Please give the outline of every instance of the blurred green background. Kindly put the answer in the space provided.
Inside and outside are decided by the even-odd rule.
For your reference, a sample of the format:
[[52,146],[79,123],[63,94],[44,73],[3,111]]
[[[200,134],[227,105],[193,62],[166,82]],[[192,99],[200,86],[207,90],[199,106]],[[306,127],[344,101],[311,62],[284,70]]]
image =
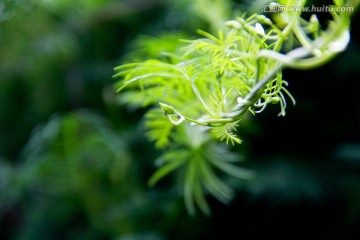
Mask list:
[[[242,126],[238,131],[244,142],[232,150],[246,160],[245,166],[256,171],[258,177],[246,183],[233,183],[239,185],[236,199],[229,205],[224,205],[213,199],[209,199],[213,212],[212,217],[204,217],[200,212],[194,217],[189,217],[184,207],[181,192],[169,178],[154,188],[147,187],[146,181],[155,169],[154,161],[161,153],[145,138],[141,122],[142,111],[119,105],[113,86],[113,68],[128,60],[143,60],[176,47],[178,38],[196,37],[196,29],[214,31],[224,21],[245,11],[259,12],[261,4],[252,1],[178,0],[1,0],[0,5],[0,239],[106,239],[129,240],[186,239],[231,239],[232,234],[238,238],[249,239],[263,235],[281,237],[316,237],[320,239],[360,239],[360,46],[359,15],[355,16],[352,24],[350,45],[347,50],[327,65],[311,71],[284,70],[284,78],[290,82],[289,89],[297,100],[297,106],[288,106],[286,118],[276,117],[279,108],[273,107],[251,119],[251,124]],[[319,18],[325,22],[330,17],[323,13]],[[320,6],[327,1],[316,1]]]

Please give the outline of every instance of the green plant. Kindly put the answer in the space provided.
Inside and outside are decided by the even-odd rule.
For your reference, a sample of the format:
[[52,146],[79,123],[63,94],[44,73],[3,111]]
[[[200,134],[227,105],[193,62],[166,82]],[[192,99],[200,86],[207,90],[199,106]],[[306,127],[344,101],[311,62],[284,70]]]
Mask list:
[[[46,124],[36,127],[21,154],[21,158],[25,162],[16,168],[8,166],[0,159],[1,172],[0,183],[0,201],[5,205],[0,207],[0,212],[14,199],[19,200],[22,196],[27,194],[27,206],[24,210],[24,222],[16,235],[17,239],[37,239],[44,226],[48,229],[42,238],[52,239],[57,234],[58,228],[65,227],[66,236],[85,239],[98,239],[102,236],[124,236],[129,234],[144,236],[156,235],[158,240],[168,230],[178,215],[177,198],[169,191],[157,191],[157,195],[146,191],[140,179],[135,176],[142,174],[143,162],[133,160],[136,156],[128,151],[129,140],[112,127],[104,116],[89,110],[80,110],[64,114],[54,115]],[[77,224],[72,224],[73,221],[85,221],[90,226],[79,231]],[[161,204],[160,208],[151,208],[156,204]],[[158,219],[152,222],[147,219]]]
[[[233,144],[242,143],[236,132],[239,123],[249,112],[255,115],[261,112],[270,104],[280,104],[280,116],[284,116],[288,97],[294,105],[295,100],[286,88],[288,84],[283,78],[282,69],[286,67],[297,69],[311,69],[324,64],[345,49],[350,39],[349,30],[351,12],[357,5],[357,1],[334,1],[335,7],[343,7],[349,11],[331,11],[333,17],[326,29],[322,29],[315,13],[307,20],[300,16],[306,1],[302,0],[282,1],[283,5],[278,5],[289,10],[274,14],[272,20],[264,15],[255,14],[248,17],[244,15],[226,23],[228,30],[222,29],[215,35],[202,31],[197,31],[203,38],[192,40],[182,40],[183,47],[176,46],[173,52],[167,52],[165,60],[153,59],[138,63],[124,64],[114,69],[118,72],[114,77],[121,78],[117,85],[121,101],[134,107],[146,107],[160,104],[160,108],[150,108],[145,115],[146,133],[150,140],[155,141],[156,147],[165,149],[165,154],[159,158],[161,166],[150,179],[149,184],[153,185],[164,176],[182,166],[183,189],[186,206],[190,213],[195,213],[194,201],[205,214],[210,212],[203,193],[208,192],[221,201],[226,202],[232,198],[232,190],[216,173],[215,168],[229,175],[244,179],[250,179],[254,176],[251,171],[240,168],[234,165],[235,160],[229,148],[219,144],[215,139]],[[167,118],[160,113],[164,112]]]

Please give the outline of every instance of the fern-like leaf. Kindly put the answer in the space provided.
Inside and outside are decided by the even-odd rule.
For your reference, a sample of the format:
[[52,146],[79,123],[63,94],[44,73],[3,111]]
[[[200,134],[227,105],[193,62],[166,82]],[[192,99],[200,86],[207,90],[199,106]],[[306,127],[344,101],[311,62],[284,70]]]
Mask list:
[[160,109],[153,109],[149,111],[148,111],[145,116],[145,122],[146,134],[150,141],[155,141],[155,143],[157,148],[163,148],[167,146],[169,142],[170,138],[171,130],[173,129],[174,125],[169,120],[162,112]]
[[221,141],[225,141],[227,144],[230,143],[233,145],[236,143],[240,144],[242,142],[234,132],[236,131],[237,124],[236,122],[234,123],[228,123],[221,126],[217,126],[212,128],[211,130],[212,132],[215,136],[217,138]]

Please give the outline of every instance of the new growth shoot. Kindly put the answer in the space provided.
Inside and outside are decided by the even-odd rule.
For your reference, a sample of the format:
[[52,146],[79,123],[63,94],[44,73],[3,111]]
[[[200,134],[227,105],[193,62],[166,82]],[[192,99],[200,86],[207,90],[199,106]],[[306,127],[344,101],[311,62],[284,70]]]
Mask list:
[[[115,77],[121,79],[117,84],[120,97],[124,103],[139,107],[150,106],[159,106],[148,111],[145,124],[149,138],[156,142],[156,146],[168,150],[161,159],[163,164],[155,174],[151,184],[183,165],[185,170],[184,191],[185,202],[190,214],[194,212],[193,201],[206,213],[210,212],[203,195],[205,190],[223,202],[227,202],[232,196],[232,191],[221,179],[216,176],[212,168],[217,168],[230,175],[248,180],[254,173],[238,167],[225,159],[231,158],[231,153],[226,149],[220,157],[218,148],[208,150],[210,146],[217,145],[213,138],[235,145],[241,143],[237,133],[238,124],[248,112],[255,114],[261,113],[270,104],[278,104],[280,108],[279,116],[285,116],[288,99],[295,105],[295,100],[287,88],[288,82],[283,79],[282,68],[292,68],[301,70],[314,68],[326,63],[346,48],[350,38],[349,29],[351,12],[341,11],[331,11],[333,18],[325,29],[321,27],[315,13],[307,20],[301,17],[301,11],[305,6],[305,0],[284,1],[284,11],[273,12],[269,15],[255,14],[248,17],[239,17],[225,23],[227,30],[219,30],[217,34],[213,34],[199,30],[201,38],[194,40],[182,40],[183,47],[172,53],[166,53],[170,57],[165,60],[150,59],[143,62],[125,64],[115,68],[116,73]],[[357,7],[358,1],[336,0],[332,8]],[[289,7],[297,7],[300,11],[286,11]]]

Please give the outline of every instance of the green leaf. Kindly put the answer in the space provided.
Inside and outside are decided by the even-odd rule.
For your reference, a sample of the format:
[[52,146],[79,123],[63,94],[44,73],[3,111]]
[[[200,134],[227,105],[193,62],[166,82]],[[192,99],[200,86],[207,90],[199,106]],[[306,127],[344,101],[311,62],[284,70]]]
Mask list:
[[149,186],[154,186],[159,180],[167,175],[182,165],[187,159],[185,158],[177,158],[172,161],[167,163],[163,166],[160,167],[151,177],[148,182]]
[[209,165],[204,161],[199,161],[198,164],[199,164],[199,168],[202,178],[203,183],[212,195],[222,202],[225,203],[229,202],[229,201],[233,196],[233,190],[229,187],[215,175],[213,171]]
[[198,205],[200,209],[205,215],[209,216],[211,213],[210,207],[209,206],[204,196],[204,195],[201,182],[200,180],[196,180],[194,184],[194,190],[193,188],[194,193],[193,193],[196,204]]
[[145,120],[146,135],[151,141],[155,141],[155,144],[157,148],[163,148],[167,146],[169,142],[171,132],[174,126],[168,119],[167,117],[163,115],[161,110],[159,109],[152,109],[146,113]]
[[186,208],[190,215],[195,215],[195,209],[193,197],[194,191],[194,185],[196,184],[197,176],[196,165],[196,161],[190,161],[186,170],[185,180],[184,185],[184,199]]
[[217,167],[221,170],[228,174],[238,178],[245,179],[252,179],[254,178],[254,174],[252,171],[242,168],[236,166],[232,164],[226,162],[219,159],[214,159],[210,158],[209,160],[213,165]]
[[241,140],[232,132],[237,130],[236,129],[237,124],[235,123],[228,123],[221,126],[217,126],[212,128],[211,130],[216,137],[217,138],[221,141],[223,141],[225,140],[228,145],[229,141],[233,146],[236,143],[240,144],[241,142]]

